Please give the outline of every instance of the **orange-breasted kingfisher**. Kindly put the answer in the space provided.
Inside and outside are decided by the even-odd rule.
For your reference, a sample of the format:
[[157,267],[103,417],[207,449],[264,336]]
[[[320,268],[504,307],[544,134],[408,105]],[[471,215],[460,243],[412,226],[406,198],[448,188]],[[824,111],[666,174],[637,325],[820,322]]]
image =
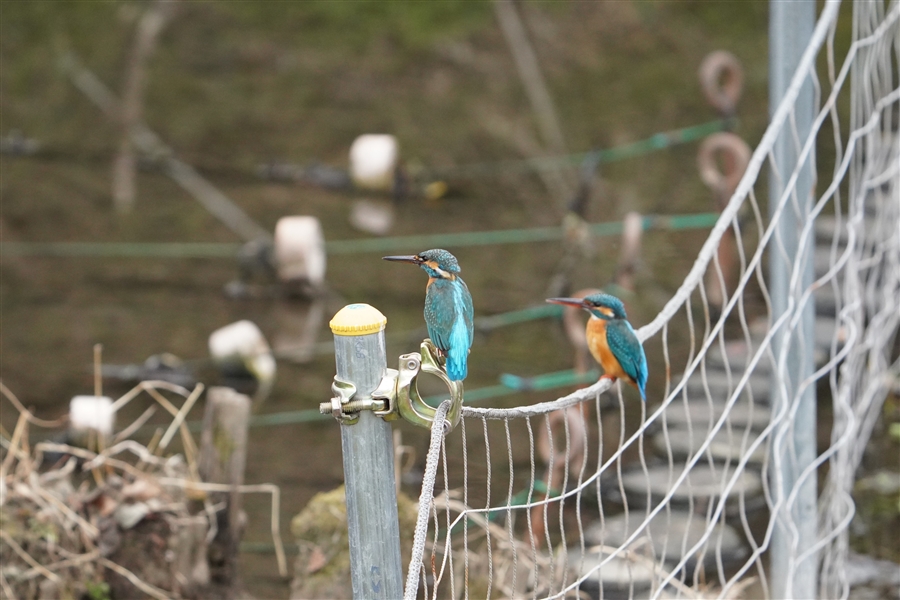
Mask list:
[[624,305],[617,297],[604,293],[590,294],[584,298],[551,298],[546,302],[584,308],[590,315],[586,328],[586,334],[589,350],[605,372],[601,378],[624,379],[636,387],[640,393],[643,400],[646,400],[646,384],[648,377],[648,369],[646,357],[642,345],[628,320]]
[[386,256],[383,260],[406,262],[419,265],[429,276],[426,292],[424,315],[429,337],[446,360],[446,371],[451,381],[460,381],[466,378],[467,372],[467,357],[472,343],[474,330],[473,319],[474,314],[472,297],[464,281],[459,275],[461,271],[456,257],[448,251],[441,249],[431,249],[412,256]]

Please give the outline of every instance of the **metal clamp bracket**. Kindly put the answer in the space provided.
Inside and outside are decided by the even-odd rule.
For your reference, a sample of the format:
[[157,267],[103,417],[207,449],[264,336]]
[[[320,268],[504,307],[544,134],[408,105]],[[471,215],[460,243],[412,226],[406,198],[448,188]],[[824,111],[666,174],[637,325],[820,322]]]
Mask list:
[[425,402],[419,393],[417,386],[419,373],[424,372],[438,377],[446,384],[450,393],[451,406],[445,418],[450,430],[460,421],[463,396],[463,382],[450,380],[438,351],[431,340],[426,338],[420,346],[420,351],[399,356],[399,370],[388,368],[379,385],[368,397],[357,398],[357,389],[353,383],[335,377],[332,386],[333,396],[330,401],[320,404],[320,413],[331,415],[345,426],[358,422],[360,410],[370,410],[387,422],[401,418],[420,427],[431,428],[436,409]]
[[456,426],[460,420],[463,397],[463,385],[461,381],[452,381],[447,374],[442,360],[438,355],[438,351],[431,340],[426,338],[419,347],[421,351],[400,356],[397,383],[395,390],[395,405],[400,417],[413,424],[428,428],[432,426],[436,409],[425,402],[419,393],[417,386],[419,373],[424,372],[438,377],[446,384],[450,393],[451,405],[446,417],[450,429]]

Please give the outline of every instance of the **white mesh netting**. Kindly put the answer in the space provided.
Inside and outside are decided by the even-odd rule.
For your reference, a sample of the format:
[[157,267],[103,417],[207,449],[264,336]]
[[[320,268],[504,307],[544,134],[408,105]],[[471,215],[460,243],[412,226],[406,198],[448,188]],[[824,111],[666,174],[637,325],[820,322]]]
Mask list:
[[[511,409],[464,408],[462,424],[445,437],[438,426],[429,456],[407,597],[697,597],[767,597],[771,594],[773,537],[781,536],[781,578],[813,566],[822,598],[847,597],[848,585],[844,575],[855,473],[898,364],[891,364],[900,318],[900,75],[900,3],[875,1],[853,4],[853,43],[844,51],[834,42],[839,3],[826,3],[799,67],[745,173],[680,289],[654,320],[638,331],[649,353],[662,351],[666,369],[650,376],[665,379],[665,395],[642,405],[605,380],[553,402]],[[802,398],[813,390],[834,415],[829,444],[811,449],[809,462],[798,456],[795,431],[806,415]],[[799,136],[795,107],[802,85],[812,79],[816,109],[809,136]],[[774,154],[779,137],[799,157],[797,170],[779,174]],[[778,299],[768,281],[770,264],[778,263],[793,275]],[[818,487],[818,512],[799,510],[803,488]],[[796,370],[791,355],[814,359],[809,377]],[[802,189],[802,164],[813,165],[813,192]],[[735,255],[735,274],[720,262],[726,243]],[[794,239],[785,240],[783,226],[787,217],[799,220]],[[800,542],[812,526],[813,544]],[[801,275],[813,263],[812,282]],[[785,190],[776,198],[769,189]]]

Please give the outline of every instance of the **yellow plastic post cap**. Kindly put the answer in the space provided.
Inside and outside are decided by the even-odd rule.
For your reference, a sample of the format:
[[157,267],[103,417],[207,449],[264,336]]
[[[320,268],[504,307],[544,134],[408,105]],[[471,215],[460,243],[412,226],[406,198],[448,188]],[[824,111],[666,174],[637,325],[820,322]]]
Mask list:
[[376,333],[384,329],[388,319],[377,309],[368,304],[357,303],[348,305],[338,311],[329,323],[331,330],[335,335],[348,336],[355,336]]

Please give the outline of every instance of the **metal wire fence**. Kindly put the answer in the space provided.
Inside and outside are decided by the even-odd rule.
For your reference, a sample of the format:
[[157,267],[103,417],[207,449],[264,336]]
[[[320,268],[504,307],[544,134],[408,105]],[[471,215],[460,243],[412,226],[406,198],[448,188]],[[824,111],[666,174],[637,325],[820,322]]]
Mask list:
[[[465,407],[460,425],[446,436],[439,422],[433,429],[406,597],[623,597],[684,598],[773,596],[773,570],[788,581],[787,596],[792,578],[805,567],[814,569],[820,597],[848,597],[843,565],[847,557],[854,476],[887,392],[886,372],[897,373],[900,363],[892,354],[900,324],[900,92],[897,62],[900,51],[900,2],[860,1],[853,4],[853,41],[846,50],[835,41],[840,3],[827,1],[796,72],[741,180],[680,289],[654,320],[637,331],[649,355],[661,356],[666,369],[650,376],[664,382],[664,392],[642,404],[637,396],[604,380],[552,402],[509,409]],[[795,444],[797,427],[803,426],[802,399],[812,393],[833,413],[830,440],[804,462]],[[795,107],[803,84],[812,81],[816,109],[808,137],[801,132]],[[798,157],[794,171],[779,172],[774,150],[779,139]],[[780,263],[792,277],[775,299],[767,265]],[[803,492],[822,481],[817,510],[801,511]],[[814,359],[808,377],[792,369],[791,353]],[[786,549],[775,566],[769,563],[776,537]],[[732,278],[722,248],[728,245],[738,269]],[[804,188],[803,168],[815,170],[813,191]],[[787,217],[798,220],[796,232],[784,232]],[[809,264],[815,275],[807,283],[801,275]],[[814,314],[813,328],[803,321]]]

